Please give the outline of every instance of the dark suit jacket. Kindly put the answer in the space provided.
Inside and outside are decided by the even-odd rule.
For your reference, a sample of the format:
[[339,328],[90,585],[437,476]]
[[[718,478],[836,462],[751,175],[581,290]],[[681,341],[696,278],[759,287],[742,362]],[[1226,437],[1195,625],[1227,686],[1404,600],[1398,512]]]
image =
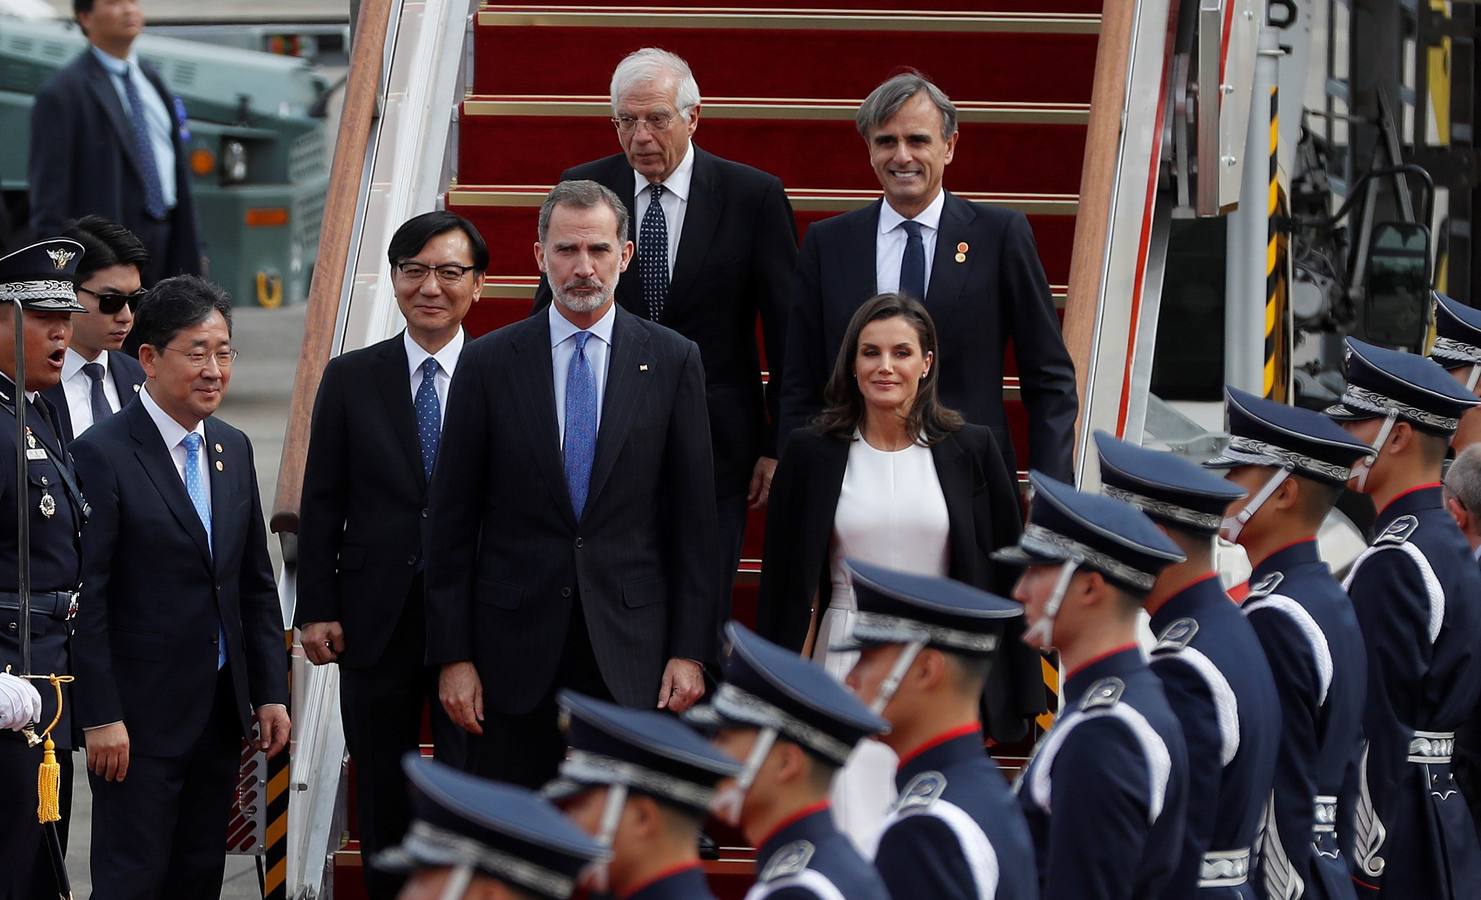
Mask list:
[[427,491],[409,382],[408,360],[401,332],[395,337],[331,360],[324,372],[314,410],[304,480],[298,534],[297,604],[293,624],[339,620],[345,630],[345,650],[339,664],[351,667],[374,666],[392,638],[422,560]]
[[[814,602],[820,622],[831,597],[830,561],[835,516],[851,443],[807,428],[793,433],[779,462],[769,501],[758,613],[758,633],[783,646],[799,651],[804,645]],[[968,424],[930,448],[949,514],[949,577],[1007,597],[1019,572],[993,563],[988,556],[999,547],[1015,544],[1022,527],[1017,487],[1002,463],[1001,452],[989,428]],[[988,733],[1000,742],[1022,738],[1029,719],[1046,708],[1039,654],[1018,640],[1024,628],[1021,617],[1007,627],[985,698]]]
[[588,500],[580,523],[574,516],[563,470],[555,406],[549,321],[545,314],[506,327],[466,345],[454,377],[431,492],[426,575],[428,661],[435,664],[472,660],[481,674],[487,706],[506,714],[526,713],[547,695],[556,678],[573,603],[580,601],[600,673],[617,702],[634,707],[653,706],[666,660],[676,657],[714,664],[723,592],[715,573],[716,508],[699,351],[692,341],[617,308]]
[[77,715],[83,728],[121,720],[127,725],[133,752],[149,756],[176,756],[187,752],[208,726],[217,679],[218,625],[224,629],[239,721],[246,736],[255,707],[288,701],[284,628],[270,560],[250,441],[240,431],[215,418],[205,420],[205,451],[210,475],[212,533],[210,542],[169,453],[143,402],[135,403],[89,430],[71,446],[92,512],[84,536],[84,592],[74,638]]
[[[128,406],[142,389],[146,379],[144,371],[136,359],[121,351],[110,351],[108,371],[119,396],[121,409]],[[64,387],[59,383],[41,392],[49,400],[56,412],[57,422],[69,443],[75,439],[69,407]]]
[[[774,175],[714,156],[697,147],[689,199],[661,322],[698,344],[704,368],[706,395],[714,451],[717,497],[745,492],[758,456],[776,457],[786,308],[797,250],[794,219],[781,182]],[[566,170],[561,180],[591,179],[614,191],[629,208],[631,239],[637,240],[633,169],[624,155],[618,154]],[[621,278],[615,295],[620,306],[637,316],[649,317],[637,265],[631,265]],[[761,319],[770,377],[763,396],[756,333],[757,314]],[[550,303],[550,290],[542,278],[534,303],[537,313]]]
[[[128,116],[107,71],[89,49],[43,84],[35,97],[31,118],[31,138],[28,175],[31,225],[38,236],[58,233],[67,220],[97,213],[144,236],[159,228],[145,213],[145,192]],[[142,72],[158,92],[175,123],[172,136],[175,153],[176,208],[166,245],[149,247],[152,257],[148,274],[160,276],[201,272],[201,258],[188,164],[188,148],[181,137],[181,109],[153,66],[140,62]]]
[[[974,423],[991,427],[1011,473],[1016,467],[1003,407],[1002,384],[1005,352],[1011,339],[1030,422],[1031,466],[1063,481],[1072,478],[1072,450],[1077,407],[1075,378],[1029,223],[1021,213],[967,201],[946,193],[925,302],[939,335],[940,399]],[[787,376],[781,396],[783,441],[821,410],[823,393],[852,314],[875,292],[876,240],[882,199],[864,208],[819,222],[808,229],[799,261],[788,328]],[[968,244],[965,263],[955,262],[959,242]]]

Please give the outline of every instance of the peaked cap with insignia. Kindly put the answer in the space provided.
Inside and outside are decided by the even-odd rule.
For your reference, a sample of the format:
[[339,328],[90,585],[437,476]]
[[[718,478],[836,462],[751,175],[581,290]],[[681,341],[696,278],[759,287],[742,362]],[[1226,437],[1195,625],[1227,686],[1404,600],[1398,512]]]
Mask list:
[[734,620],[725,627],[733,649],[724,666],[724,679],[710,705],[698,708],[694,718],[701,723],[775,729],[782,736],[835,765],[842,766],[860,739],[889,731],[889,722],[872,712],[821,666],[762,638]]
[[88,309],[77,302],[74,277],[83,253],[83,245],[70,239],[54,238],[30,245],[0,258],[0,302],[8,304],[18,300],[24,309],[41,312],[87,313]]
[[1481,364],[1481,310],[1461,303],[1439,292],[1434,292],[1436,339],[1429,353],[1430,358],[1447,369]]
[[591,863],[607,859],[608,851],[538,795],[522,788],[483,779],[411,752],[404,757],[402,767],[412,787],[413,822],[401,844],[382,853],[372,862],[386,871],[408,872],[419,867],[466,867],[538,897],[562,900],[571,896],[582,873]]
[[1338,402],[1326,409],[1325,414],[1339,421],[1352,421],[1386,417],[1391,414],[1431,434],[1450,435],[1457,429],[1460,416],[1481,402],[1448,374],[1439,364],[1425,357],[1375,346],[1349,337],[1346,342],[1348,384]]
[[1094,434],[1098,450],[1103,494],[1130,504],[1152,518],[1181,531],[1209,535],[1217,534],[1229,504],[1245,495],[1246,491],[1223,478],[1206,471],[1190,460],[1169,452],[1153,450],[1118,439],[1102,430]]
[[865,645],[918,643],[950,652],[972,655],[987,655],[997,649],[1005,621],[1023,615],[1023,607],[1019,603],[948,578],[902,572],[848,558],[844,562],[855,592],[857,609],[847,641],[834,649],[856,650]]
[[1074,561],[1081,567],[1095,570],[1125,590],[1140,593],[1150,590],[1163,567],[1184,560],[1184,554],[1145,514],[1128,503],[1101,495],[1083,492],[1034,470],[1029,477],[1034,491],[1027,523],[1017,545],[993,552],[992,559],[1016,565],[1049,565]]
[[1351,476],[1352,467],[1363,457],[1373,455],[1374,451],[1319,412],[1264,399],[1232,387],[1226,387],[1226,426],[1231,435],[1226,449],[1203,465],[1212,469],[1229,469],[1249,465],[1286,468],[1298,475],[1334,486],[1343,486]]

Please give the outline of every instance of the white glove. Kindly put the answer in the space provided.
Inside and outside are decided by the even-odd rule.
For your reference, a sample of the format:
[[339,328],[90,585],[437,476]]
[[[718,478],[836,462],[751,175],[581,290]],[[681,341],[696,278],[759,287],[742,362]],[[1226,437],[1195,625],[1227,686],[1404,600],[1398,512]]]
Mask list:
[[39,720],[41,713],[41,698],[36,688],[27,680],[4,672],[0,672],[0,729],[18,731],[30,724]]

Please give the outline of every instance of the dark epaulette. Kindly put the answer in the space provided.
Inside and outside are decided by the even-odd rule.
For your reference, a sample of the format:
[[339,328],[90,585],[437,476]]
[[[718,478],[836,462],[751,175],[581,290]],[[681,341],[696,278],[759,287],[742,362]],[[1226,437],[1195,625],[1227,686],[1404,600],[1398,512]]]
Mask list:
[[916,775],[901,792],[894,806],[894,811],[903,814],[918,812],[930,809],[945,791],[948,783],[946,778],[940,771],[927,771]]
[[1396,544],[1402,544],[1408,541],[1417,530],[1420,524],[1416,516],[1412,515],[1405,515],[1397,518],[1373,541],[1374,545],[1391,543]]
[[1106,677],[1092,684],[1081,702],[1080,708],[1083,712],[1098,709],[1108,709],[1117,705],[1120,701],[1125,689],[1125,684],[1122,679],[1115,677]]
[[1284,578],[1283,572],[1273,572],[1250,587],[1247,599],[1252,599],[1269,595],[1280,585]]
[[1194,619],[1185,617],[1173,621],[1159,636],[1157,644],[1152,648],[1152,653],[1181,651],[1188,646],[1199,630],[1198,622]]
[[759,882],[766,882],[798,874],[805,870],[815,853],[815,845],[805,840],[798,840],[785,845],[776,852],[758,876]]

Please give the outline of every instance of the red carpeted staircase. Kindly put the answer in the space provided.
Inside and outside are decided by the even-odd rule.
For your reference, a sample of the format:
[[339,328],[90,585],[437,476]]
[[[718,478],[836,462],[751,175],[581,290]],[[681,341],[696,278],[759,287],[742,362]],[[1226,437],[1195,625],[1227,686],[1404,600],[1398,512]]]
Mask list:
[[[918,69],[947,91],[959,108],[961,137],[944,183],[959,195],[1022,210],[1034,227],[1047,275],[1061,306],[1069,267],[1101,6],[1100,0],[929,0],[932,10],[902,10],[889,0],[848,0],[846,9],[750,8],[655,0],[641,7],[607,3],[484,6],[477,14],[472,92],[460,106],[456,175],[446,205],[476,223],[490,246],[492,262],[483,296],[465,323],[471,337],[527,316],[538,277],[532,254],[538,204],[564,168],[619,151],[606,92],[612,68],[628,52],[650,44],[677,52],[690,63],[705,98],[695,141],[709,151],[775,173],[786,185],[801,233],[812,222],[865,205],[879,195],[865,146],[852,125],[858,102],[878,83],[906,66]],[[736,617],[751,619],[759,573],[762,519],[753,515],[734,596]],[[741,898],[753,875],[747,850],[726,847],[724,861],[709,864],[712,886],[720,896]],[[337,859],[335,897],[359,899],[358,856],[353,842]],[[1004,385],[1020,460],[1028,458],[1016,377]]]

